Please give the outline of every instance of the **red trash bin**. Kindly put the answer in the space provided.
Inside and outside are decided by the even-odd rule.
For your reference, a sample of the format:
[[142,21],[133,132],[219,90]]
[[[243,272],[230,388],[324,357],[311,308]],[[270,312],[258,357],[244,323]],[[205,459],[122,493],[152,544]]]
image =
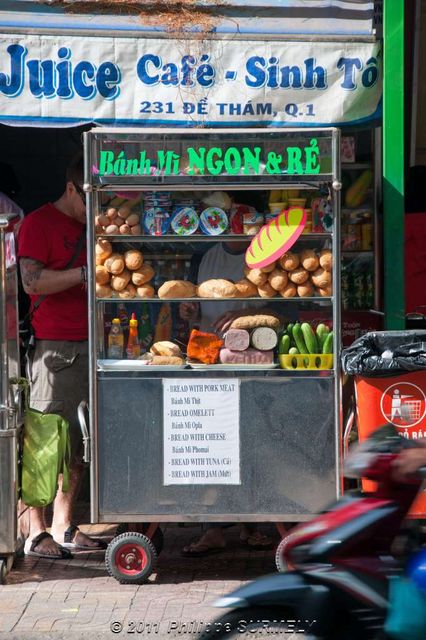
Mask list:
[[[402,436],[411,439],[426,438],[426,371],[417,371],[410,373],[402,373],[397,375],[385,377],[371,377],[355,376],[355,387],[357,408],[359,439],[364,440],[376,429],[386,423],[392,423]],[[409,515],[414,518],[426,518],[426,490],[423,490],[414,503]],[[374,483],[363,479],[363,487],[367,492],[374,487]]]

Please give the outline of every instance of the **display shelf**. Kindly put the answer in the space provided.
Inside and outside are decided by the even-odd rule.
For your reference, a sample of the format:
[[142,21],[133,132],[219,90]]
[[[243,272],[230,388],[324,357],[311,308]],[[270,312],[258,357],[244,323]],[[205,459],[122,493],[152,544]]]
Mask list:
[[[195,234],[186,236],[170,235],[155,236],[145,235],[130,236],[128,235],[114,235],[103,234],[95,236],[98,239],[107,240],[113,242],[163,242],[216,242],[225,241],[238,242],[245,241],[250,242],[254,236],[250,235],[226,235],[224,234],[216,236],[201,235]],[[322,232],[320,233],[311,233],[301,234],[297,241],[305,240],[324,239],[331,239],[333,234],[330,232]]]
[[357,162],[359,163],[354,162],[356,163],[342,163],[341,168],[342,166],[342,170],[360,170],[371,169],[373,165],[369,162]]
[[150,298],[144,298],[138,297],[127,299],[118,297],[100,298],[96,298],[96,302],[114,302],[129,303],[146,302],[150,303],[187,302],[210,302],[214,301],[219,303],[224,302],[237,302],[254,301],[267,303],[272,301],[277,302],[296,302],[300,303],[307,302],[313,303],[326,302],[332,302],[334,297],[323,297],[319,296],[311,297],[297,297],[287,298],[279,296],[264,298],[258,296],[256,297],[232,298],[215,298],[211,297],[207,298],[194,297],[176,298],[160,298],[156,297]]
[[196,369],[188,367],[168,367],[162,371],[159,367],[151,368],[148,366],[136,370],[129,367],[129,370],[108,370],[97,367],[97,373],[100,378],[132,378],[137,377],[146,378],[189,377],[194,377],[195,372],[198,377],[229,377],[246,378],[255,375],[257,377],[304,378],[304,377],[315,378],[330,378],[334,377],[334,369],[325,369],[316,371],[308,370],[288,370],[278,367],[261,370],[247,366],[243,369],[241,368],[237,371],[234,367],[228,370],[224,370],[219,366],[216,371],[213,364],[210,368],[200,369]]

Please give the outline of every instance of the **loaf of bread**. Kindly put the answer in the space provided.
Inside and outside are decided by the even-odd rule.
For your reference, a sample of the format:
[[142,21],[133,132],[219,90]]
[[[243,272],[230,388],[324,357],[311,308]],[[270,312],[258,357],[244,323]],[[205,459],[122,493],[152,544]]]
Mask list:
[[283,289],[279,291],[279,293],[282,297],[289,298],[296,297],[297,295],[297,289],[296,285],[292,282],[288,282],[288,284]]
[[127,286],[122,290],[118,292],[118,294],[119,298],[124,299],[132,299],[136,297],[136,288],[130,281]]
[[281,324],[279,318],[271,314],[255,314],[251,315],[242,316],[233,320],[231,324],[231,329],[248,329],[248,330],[256,328],[256,327],[265,326],[273,328],[279,328],[280,324]]
[[268,274],[273,271],[276,267],[276,261],[275,261],[270,264],[266,266],[261,268],[260,271],[264,273],[268,273]]
[[130,270],[134,271],[138,269],[142,266],[143,262],[143,256],[141,252],[137,250],[130,250],[125,252],[124,257],[126,267]]
[[317,288],[317,292],[323,297],[328,297],[332,296],[332,286],[330,285],[326,286],[328,287],[321,288]]
[[158,341],[151,346],[150,351],[153,355],[166,356],[171,356],[182,357],[182,353],[179,346],[170,341]]
[[240,293],[235,284],[228,280],[222,279],[212,279],[204,282],[199,285],[197,291],[199,297],[204,298],[236,298],[240,297]]
[[102,239],[98,239],[95,248],[96,264],[103,264],[108,257],[112,254],[112,246],[110,242]]
[[137,290],[137,296],[143,298],[150,298],[154,297],[155,293],[154,287],[147,283],[137,287],[136,292]]
[[129,283],[131,279],[131,274],[129,270],[125,269],[117,275],[112,275],[111,280],[111,286],[113,290],[118,291],[122,291]]
[[287,272],[277,268],[270,272],[268,277],[268,281],[272,288],[278,291],[282,290],[286,286],[288,282],[288,277]]
[[131,277],[134,285],[140,286],[148,282],[152,279],[154,275],[154,271],[153,267],[149,264],[144,264],[136,270],[132,271]]
[[268,274],[263,272],[259,269],[249,269],[247,266],[244,270],[244,273],[247,279],[249,280],[257,286],[264,284],[268,278]]
[[300,258],[302,267],[308,271],[311,272],[315,271],[319,266],[319,262],[318,258],[316,254],[313,250],[309,249],[302,251]]
[[275,330],[269,327],[259,327],[254,329],[251,335],[251,344],[253,348],[262,351],[268,351],[272,350],[276,347],[278,340],[277,334]]
[[104,265],[97,265],[96,268],[96,276],[95,274],[96,283],[103,285],[109,283],[110,279],[110,274]]
[[106,284],[102,285],[98,283],[96,283],[96,297],[101,298],[110,298],[112,295],[113,291],[110,285]]
[[333,261],[332,253],[329,249],[325,249],[320,252],[319,263],[321,267],[327,271],[332,271]]
[[113,253],[105,260],[104,264],[106,268],[111,274],[116,275],[120,274],[124,270],[125,266],[124,258],[121,254],[117,253]]
[[232,351],[224,347],[220,352],[220,362],[224,364],[273,364],[274,360],[274,355],[273,351],[262,351],[250,348],[244,351]]
[[154,355],[150,363],[152,365],[164,365],[180,366],[186,363],[182,357],[170,356]]
[[224,343],[226,348],[232,351],[244,351],[249,347],[250,343],[250,335],[247,330],[241,329],[231,329],[227,331],[224,337]]
[[316,271],[312,273],[311,278],[314,285],[319,288],[327,288],[331,283],[331,271],[326,271],[323,267],[319,267]]
[[250,281],[246,277],[234,283],[237,289],[240,297],[254,297],[258,295],[258,291],[256,285]]
[[286,252],[280,257],[279,262],[280,266],[286,271],[292,271],[298,267],[300,263],[299,257],[297,254],[290,252]]
[[258,292],[261,298],[272,298],[276,296],[277,294],[277,290],[272,287],[268,281],[263,284],[258,286]]
[[314,288],[311,282],[309,280],[304,283],[300,285],[297,286],[297,293],[299,297],[312,297],[314,294]]
[[188,298],[196,296],[196,286],[192,283],[187,281],[179,280],[171,280],[165,282],[158,290],[158,294],[159,298],[165,299],[176,298]]

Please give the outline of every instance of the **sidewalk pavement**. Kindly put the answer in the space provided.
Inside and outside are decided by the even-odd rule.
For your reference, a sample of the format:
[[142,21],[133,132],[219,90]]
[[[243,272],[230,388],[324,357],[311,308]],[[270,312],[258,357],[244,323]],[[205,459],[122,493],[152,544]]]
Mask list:
[[[95,640],[130,636],[144,638],[195,638],[202,625],[217,619],[224,611],[212,607],[212,602],[247,581],[275,571],[274,551],[250,551],[240,545],[238,527],[226,528],[227,549],[221,553],[198,559],[181,557],[180,549],[192,539],[197,539],[201,530],[199,526],[184,527],[168,524],[163,527],[165,542],[156,571],[144,585],[121,585],[107,574],[103,552],[78,552],[71,560],[51,561],[32,557],[18,558],[4,585],[0,587],[0,639],[17,640],[68,640],[76,638]],[[88,525],[80,527],[85,533],[107,539],[114,535],[115,525]],[[279,537],[273,525],[262,525],[261,530],[271,535],[278,544]]]

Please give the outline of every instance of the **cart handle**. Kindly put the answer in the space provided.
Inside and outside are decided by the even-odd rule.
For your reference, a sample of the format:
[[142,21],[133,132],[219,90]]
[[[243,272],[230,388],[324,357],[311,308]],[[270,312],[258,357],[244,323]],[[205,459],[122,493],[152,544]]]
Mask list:
[[79,403],[78,409],[78,418],[82,435],[83,444],[84,448],[83,457],[83,461],[86,463],[90,463],[90,438],[89,431],[87,425],[86,415],[88,411],[88,401],[84,400]]
[[348,455],[349,449],[349,442],[351,433],[355,420],[355,407],[352,405],[350,412],[349,412],[345,426],[343,437],[343,455],[345,459]]

